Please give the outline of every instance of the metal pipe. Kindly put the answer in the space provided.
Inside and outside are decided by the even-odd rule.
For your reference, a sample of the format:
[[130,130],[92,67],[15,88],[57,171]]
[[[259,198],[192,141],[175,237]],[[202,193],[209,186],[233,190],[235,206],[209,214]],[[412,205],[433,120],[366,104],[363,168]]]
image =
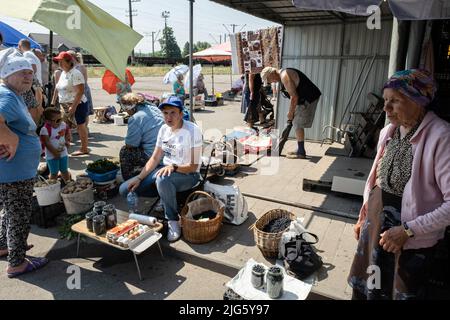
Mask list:
[[189,58],[189,92],[190,112],[190,121],[193,121],[194,104],[193,87],[193,5],[195,1],[196,0],[188,0],[190,3],[190,13],[189,34],[189,53],[190,51]]
[[286,201],[275,199],[253,194],[246,193],[242,193],[242,195],[248,197],[266,201],[271,202],[277,203],[290,206],[323,213],[330,215],[351,219],[358,220],[358,216],[356,215],[352,215],[347,213],[334,210],[327,209],[313,206],[296,202]]
[[53,55],[53,32],[54,31],[50,30],[49,37],[48,58],[48,74],[47,95],[47,107],[50,107],[52,99],[53,93],[53,88],[52,76],[53,72],[52,68],[53,58],[52,53]]
[[359,84],[360,79],[366,66],[368,59],[367,55],[364,61],[360,72],[356,81],[348,101],[344,110],[342,114],[342,116],[338,126],[336,127],[340,130],[342,130],[342,124],[345,118],[346,118],[346,114],[353,98],[353,96]]
[[[340,79],[342,71],[342,64],[343,60],[339,58],[339,65],[338,69],[337,82],[338,80],[336,91],[333,108],[334,110],[333,114],[333,118],[330,124],[330,126],[336,125],[335,124],[337,113],[337,106],[340,89],[341,82]],[[346,27],[345,20],[342,24],[340,39],[340,53],[339,51],[340,56],[343,56],[344,52],[344,48],[345,36]],[[332,134],[332,142],[336,141],[335,140],[335,136],[336,132]]]
[[353,112],[357,104],[357,102],[363,90],[374,63],[377,55],[375,54],[372,59],[367,72],[359,90],[355,100],[354,101],[353,107],[350,110],[349,116]]

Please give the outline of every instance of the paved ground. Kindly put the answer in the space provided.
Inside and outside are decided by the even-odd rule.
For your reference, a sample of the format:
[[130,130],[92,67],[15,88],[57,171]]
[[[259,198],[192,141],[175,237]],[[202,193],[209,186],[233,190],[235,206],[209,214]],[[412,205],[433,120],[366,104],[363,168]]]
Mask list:
[[[347,299],[350,294],[345,279],[356,243],[352,237],[353,220],[337,218],[306,210],[248,198],[250,212],[248,221],[240,227],[225,226],[218,239],[208,245],[194,246],[181,241],[171,245],[163,241],[164,261],[156,248],[151,248],[140,257],[144,281],[138,280],[131,253],[112,249],[89,240],[81,246],[80,258],[75,258],[76,248],[75,241],[60,240],[56,228],[43,229],[33,226],[29,241],[36,246],[30,251],[31,255],[46,255],[52,262],[38,273],[28,275],[20,279],[10,280],[5,276],[6,260],[0,260],[0,299],[69,299],[73,298],[108,299],[221,299],[225,284],[250,257],[266,262],[255,245],[252,231],[247,228],[260,216],[272,208],[283,208],[305,218],[305,225],[322,239],[318,247],[327,266],[321,274],[313,290],[317,293],[334,298]],[[360,205],[360,199],[349,198],[327,192],[306,192],[302,190],[302,178],[304,173],[313,170],[327,171],[328,167],[320,167],[320,159],[324,157],[327,146],[307,144],[311,159],[300,161],[278,158],[276,175],[262,175],[261,171],[269,166],[267,159],[245,169],[236,177],[221,181],[226,184],[235,183],[246,193],[254,193],[287,201],[292,201],[356,214]],[[90,156],[70,158],[70,167],[74,175],[83,173],[87,162],[103,157],[117,157],[126,133],[126,127],[91,123],[89,144],[91,149]],[[218,138],[234,127],[243,125],[239,103],[228,103],[222,107],[209,107],[204,111],[194,113],[202,128],[207,139]],[[134,87],[136,91],[143,91],[157,95],[169,90],[168,86],[162,85],[161,78],[138,78]],[[100,87],[100,79],[90,79],[95,106],[114,105],[114,97],[106,94]],[[81,268],[81,290],[69,290],[66,285],[68,277],[67,268],[73,264]],[[228,88],[229,76],[216,76],[216,88],[222,91]],[[119,209],[126,210],[126,203],[118,197],[111,200]],[[151,202],[141,201],[141,207],[149,206]],[[294,144],[289,141],[285,149],[293,148]]]

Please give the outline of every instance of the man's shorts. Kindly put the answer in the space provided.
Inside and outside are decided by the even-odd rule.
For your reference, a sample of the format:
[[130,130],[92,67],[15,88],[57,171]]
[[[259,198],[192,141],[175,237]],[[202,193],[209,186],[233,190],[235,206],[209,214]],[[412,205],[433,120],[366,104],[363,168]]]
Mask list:
[[319,99],[318,99],[309,104],[306,100],[304,104],[296,106],[296,108],[295,113],[293,121],[293,125],[295,129],[307,128],[311,128],[314,118],[317,106]]

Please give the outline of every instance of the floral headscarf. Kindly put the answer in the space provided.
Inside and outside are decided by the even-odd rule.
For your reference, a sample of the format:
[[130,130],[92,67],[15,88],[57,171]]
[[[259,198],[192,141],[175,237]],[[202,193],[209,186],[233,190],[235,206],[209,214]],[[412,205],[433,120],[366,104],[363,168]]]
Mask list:
[[429,71],[418,69],[408,69],[410,70],[397,71],[386,83],[382,89],[390,88],[398,91],[421,106],[426,108],[434,98],[437,89],[436,84]]

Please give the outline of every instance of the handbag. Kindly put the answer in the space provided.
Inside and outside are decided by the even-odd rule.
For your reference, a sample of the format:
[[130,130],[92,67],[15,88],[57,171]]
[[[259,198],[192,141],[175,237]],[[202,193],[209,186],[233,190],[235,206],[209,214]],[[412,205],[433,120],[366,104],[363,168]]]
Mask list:
[[[285,244],[285,252],[284,261],[286,270],[295,275],[295,277],[301,280],[307,278],[316,271],[323,265],[322,258],[316,253],[311,245],[318,242],[318,238],[315,234],[308,232],[303,232],[295,237],[295,240],[290,241]],[[305,233],[315,238],[315,242],[310,242],[305,240],[304,237]]]

